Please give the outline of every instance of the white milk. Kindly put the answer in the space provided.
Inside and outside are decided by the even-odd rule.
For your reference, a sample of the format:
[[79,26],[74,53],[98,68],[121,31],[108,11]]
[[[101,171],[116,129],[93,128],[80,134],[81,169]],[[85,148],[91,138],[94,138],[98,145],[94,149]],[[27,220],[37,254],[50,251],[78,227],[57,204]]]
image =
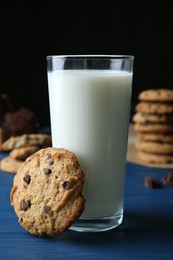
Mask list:
[[131,95],[132,73],[118,71],[94,70],[73,70],[75,71],[66,70],[64,71],[54,71],[48,73],[49,85],[49,91],[51,118],[51,124],[53,144],[54,147],[64,147],[74,152],[77,156],[85,175],[85,181],[83,193],[86,199],[86,205],[84,213],[82,215],[83,218],[94,218],[110,216],[123,210],[123,204],[124,182],[126,162],[126,152]]

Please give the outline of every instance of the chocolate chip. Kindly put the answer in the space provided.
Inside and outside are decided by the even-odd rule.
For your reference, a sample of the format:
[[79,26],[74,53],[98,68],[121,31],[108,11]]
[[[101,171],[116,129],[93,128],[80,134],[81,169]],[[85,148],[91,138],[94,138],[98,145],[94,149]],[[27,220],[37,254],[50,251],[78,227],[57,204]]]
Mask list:
[[162,185],[158,179],[156,178],[151,177],[147,176],[145,178],[145,187],[150,189],[153,188],[161,188],[162,186]]
[[43,209],[44,213],[50,213],[51,209],[51,207],[47,205],[44,205]]
[[28,200],[22,200],[20,203],[20,210],[25,211],[27,211],[31,206],[31,202]]
[[23,179],[28,185],[30,183],[31,179],[30,175],[26,174],[25,175],[23,178]]
[[168,175],[163,177],[162,179],[164,184],[167,185],[171,185],[172,187],[173,183],[173,172],[170,172]]
[[159,90],[156,92],[159,97],[161,95],[161,91]]
[[43,171],[45,175],[50,175],[52,172],[52,170],[48,168],[44,168]]
[[55,164],[54,163],[54,160],[50,159],[49,161],[48,159],[48,164],[51,165]]
[[51,154],[49,151],[47,154],[48,159],[50,159],[52,155]]
[[67,190],[71,189],[72,187],[71,183],[67,181],[64,181],[63,186],[64,189]]

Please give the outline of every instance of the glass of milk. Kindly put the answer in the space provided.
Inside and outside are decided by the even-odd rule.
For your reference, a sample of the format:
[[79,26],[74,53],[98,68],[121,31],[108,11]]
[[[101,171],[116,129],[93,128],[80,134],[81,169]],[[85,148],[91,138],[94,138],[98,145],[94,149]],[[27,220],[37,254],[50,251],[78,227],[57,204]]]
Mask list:
[[83,193],[86,199],[85,209],[81,217],[69,228],[72,230],[88,232],[105,231],[119,226],[123,220],[124,187],[126,167],[126,156],[131,99],[134,56],[115,55],[111,56],[105,55],[77,55],[59,56],[53,55],[47,57],[48,82],[51,125],[53,147],[63,147],[75,153],[84,172],[85,178]]

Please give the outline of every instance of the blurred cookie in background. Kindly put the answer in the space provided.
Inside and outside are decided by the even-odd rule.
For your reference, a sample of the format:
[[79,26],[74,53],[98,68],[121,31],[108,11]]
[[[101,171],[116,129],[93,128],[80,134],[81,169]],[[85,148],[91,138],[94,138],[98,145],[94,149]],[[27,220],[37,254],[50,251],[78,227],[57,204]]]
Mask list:
[[138,97],[138,102],[135,108],[135,112],[132,118],[133,123],[133,127],[137,137],[135,144],[135,148],[137,152],[137,156],[139,160],[147,163],[160,164],[166,164],[173,163],[173,90],[169,89],[148,89],[141,92]]
[[25,134],[17,136],[12,136],[5,141],[2,145],[1,147],[3,152],[9,152],[9,155],[1,160],[0,163],[0,169],[6,172],[16,174],[18,169],[28,157],[36,152],[42,148],[51,147],[52,143],[51,136],[47,134]]

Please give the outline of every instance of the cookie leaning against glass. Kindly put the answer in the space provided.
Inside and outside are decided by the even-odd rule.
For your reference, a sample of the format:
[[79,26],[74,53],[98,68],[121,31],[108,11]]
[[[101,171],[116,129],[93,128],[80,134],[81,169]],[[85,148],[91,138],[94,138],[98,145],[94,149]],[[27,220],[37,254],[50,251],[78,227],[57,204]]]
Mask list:
[[169,89],[148,89],[141,92],[138,97],[138,102],[135,108],[135,113],[132,119],[134,124],[134,129],[136,133],[138,139],[135,145],[137,152],[137,156],[139,160],[144,161],[149,163],[164,164],[173,163],[173,153],[172,149],[173,145],[173,90]]
[[80,217],[84,209],[85,203],[85,199],[82,195],[82,191],[84,180],[84,174],[74,153],[62,148],[43,148],[27,158],[15,176],[10,198],[11,199],[11,203],[19,219],[19,222],[24,229],[30,233],[39,237],[43,237],[54,236],[64,231],[72,225],[76,219]]

